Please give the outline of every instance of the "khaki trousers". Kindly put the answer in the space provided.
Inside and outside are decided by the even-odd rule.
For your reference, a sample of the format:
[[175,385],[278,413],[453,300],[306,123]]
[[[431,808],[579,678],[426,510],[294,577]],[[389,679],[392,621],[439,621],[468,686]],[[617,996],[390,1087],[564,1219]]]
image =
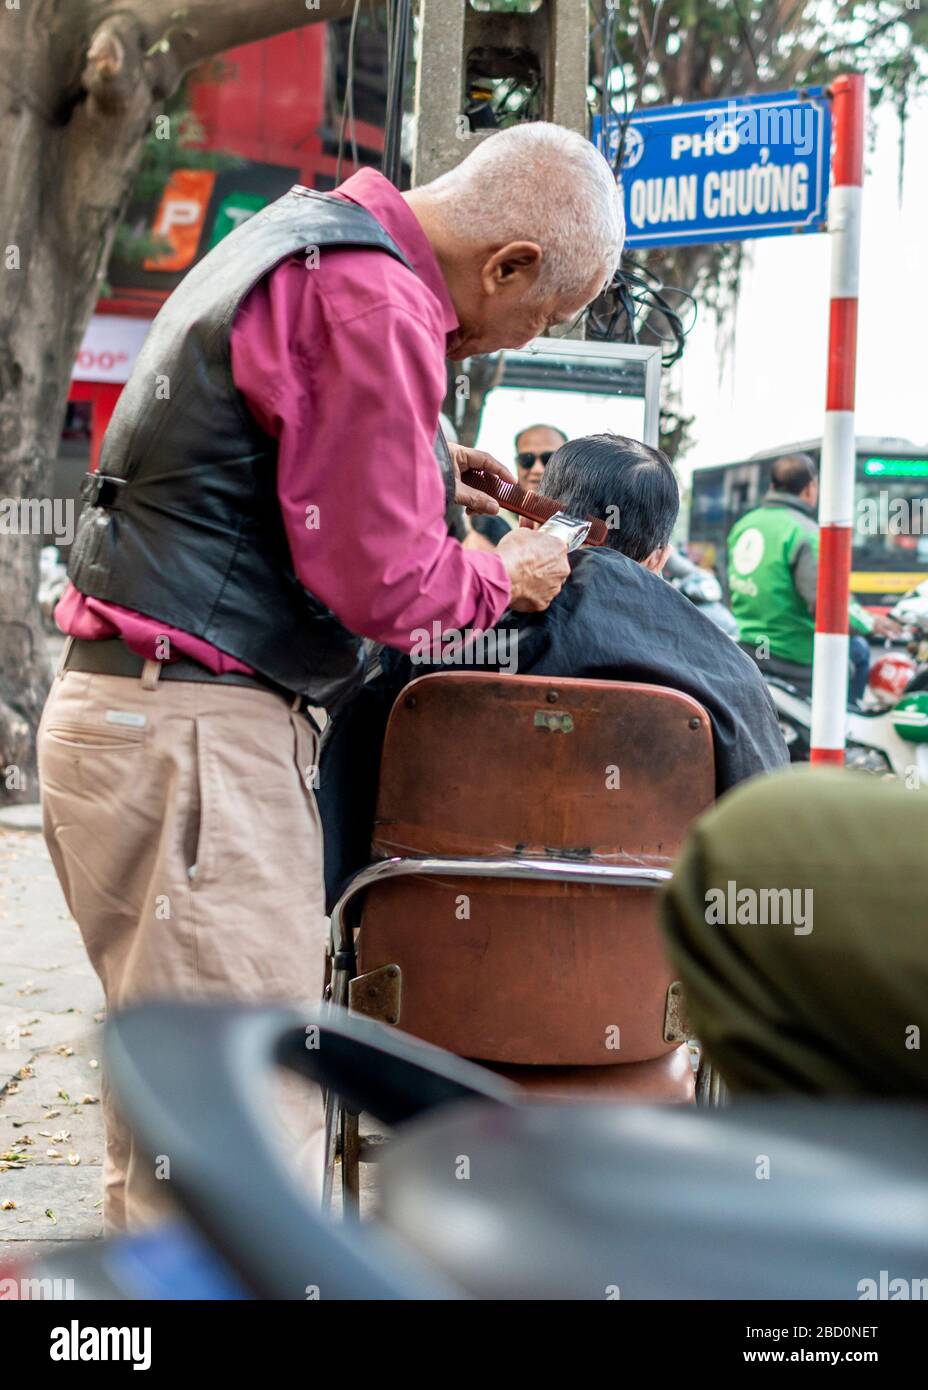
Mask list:
[[[56,677],[43,715],[38,744],[45,838],[67,901],[112,1011],[146,998],[220,998],[317,1005],[323,989],[325,940],[321,825],[312,790],[319,743],[311,723],[275,694],[246,687],[158,680],[157,663],[149,663],[140,679],[68,671]],[[147,1225],[161,1212],[171,1185],[154,1182],[154,1164],[139,1150],[115,1106],[104,1075],[102,1095],[106,1133],[104,1168],[104,1225],[110,1231]],[[322,1192],[323,1132],[321,1096],[294,1080],[282,1086],[281,1126],[292,1160],[312,1193]]]

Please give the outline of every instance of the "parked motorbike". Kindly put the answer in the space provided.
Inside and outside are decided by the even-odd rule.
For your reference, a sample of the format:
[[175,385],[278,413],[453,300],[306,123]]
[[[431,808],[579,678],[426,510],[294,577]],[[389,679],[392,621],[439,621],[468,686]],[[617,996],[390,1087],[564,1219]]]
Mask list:
[[724,602],[721,584],[714,574],[699,567],[678,551],[672,551],[664,570],[665,577],[690,601],[729,636],[737,641],[739,633],[737,622],[730,610]]
[[[906,651],[883,653],[872,665],[865,707],[847,709],[845,765],[859,771],[900,778],[913,788],[928,787],[928,579],[904,596],[891,611],[891,616],[906,632]],[[808,760],[811,743],[811,701],[791,683],[775,677],[765,677],[778,713],[781,728],[793,762]]]

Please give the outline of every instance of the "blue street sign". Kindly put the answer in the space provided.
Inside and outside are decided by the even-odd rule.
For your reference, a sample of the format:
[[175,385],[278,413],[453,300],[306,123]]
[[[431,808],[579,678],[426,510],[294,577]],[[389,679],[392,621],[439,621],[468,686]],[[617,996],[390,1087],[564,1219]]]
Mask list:
[[[645,108],[632,117],[627,129],[621,170],[629,247],[704,243],[825,230],[830,167],[831,107],[821,87],[802,91],[737,97],[663,108]],[[622,117],[610,116],[604,149],[602,117],[594,117],[592,139],[613,163],[617,152]]]

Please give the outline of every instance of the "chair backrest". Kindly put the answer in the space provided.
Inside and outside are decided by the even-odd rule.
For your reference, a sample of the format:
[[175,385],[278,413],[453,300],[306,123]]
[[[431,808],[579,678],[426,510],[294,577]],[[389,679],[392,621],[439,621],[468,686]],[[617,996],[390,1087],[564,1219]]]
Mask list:
[[[711,725],[705,710],[688,696],[662,687],[628,683],[458,672],[421,677],[400,693],[391,714],[384,745],[372,857],[447,855],[499,858],[515,855],[550,856],[590,863],[669,866],[690,823],[714,798],[714,764]],[[464,1056],[495,1062],[549,1065],[605,1065],[659,1057],[670,1048],[663,1036],[665,1001],[672,974],[658,933],[654,890],[450,877],[392,880],[369,890],[361,918],[358,967],[365,972],[393,962],[403,969],[402,1029]]]

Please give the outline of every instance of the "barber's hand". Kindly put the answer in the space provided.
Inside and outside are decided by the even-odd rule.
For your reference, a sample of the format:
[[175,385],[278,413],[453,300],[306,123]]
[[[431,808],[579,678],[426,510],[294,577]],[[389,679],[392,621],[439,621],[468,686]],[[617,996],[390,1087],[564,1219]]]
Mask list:
[[503,561],[510,579],[511,591],[510,607],[517,612],[544,611],[560,591],[570,572],[565,542],[553,534],[520,529],[511,530],[499,543],[495,552]]
[[456,483],[455,502],[465,507],[471,513],[494,515],[499,512],[499,505],[496,500],[477,490],[461,484],[461,473],[470,469],[477,469],[497,475],[504,481],[511,483],[516,481],[512,473],[492,456],[484,451],[455,444],[449,442],[448,446],[455,473]]

